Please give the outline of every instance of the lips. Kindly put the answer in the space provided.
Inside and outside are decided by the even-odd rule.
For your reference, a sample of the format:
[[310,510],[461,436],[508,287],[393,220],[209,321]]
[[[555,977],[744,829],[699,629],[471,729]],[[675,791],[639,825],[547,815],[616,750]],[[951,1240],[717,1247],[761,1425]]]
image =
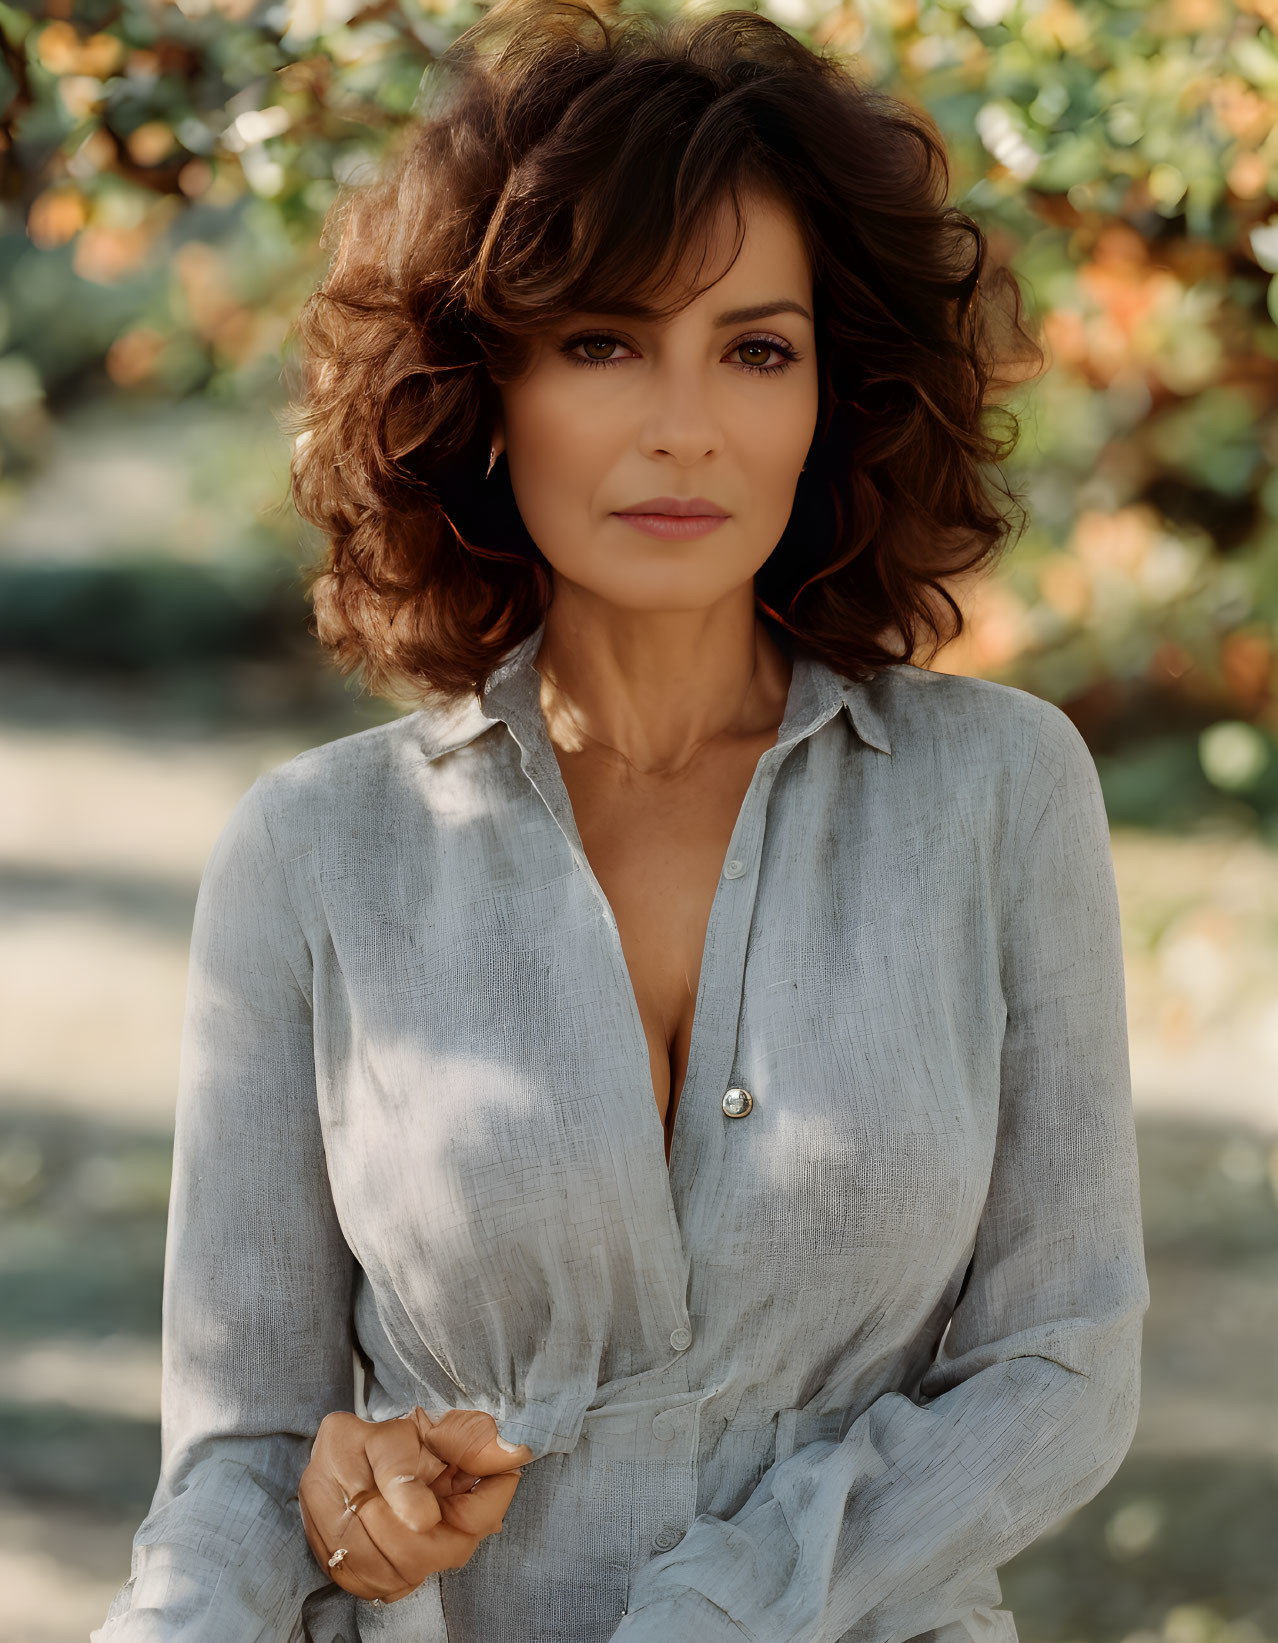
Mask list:
[[697,497],[686,499],[665,496],[649,499],[616,512],[624,515],[687,517],[727,517],[727,511],[715,503],[705,498]]

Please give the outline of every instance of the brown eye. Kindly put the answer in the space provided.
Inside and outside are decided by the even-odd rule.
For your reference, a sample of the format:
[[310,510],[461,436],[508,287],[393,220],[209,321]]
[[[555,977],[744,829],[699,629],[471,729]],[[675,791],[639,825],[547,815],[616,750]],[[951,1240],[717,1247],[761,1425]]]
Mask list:
[[738,352],[743,354],[750,350],[762,355],[762,360],[751,360],[745,362],[748,364],[758,365],[766,362],[768,356],[773,350],[773,344],[755,341],[740,345]]
[[593,358],[605,358],[609,350],[616,346],[615,339],[604,337],[585,338],[579,345],[585,349],[597,348],[603,351],[600,355],[587,355]]

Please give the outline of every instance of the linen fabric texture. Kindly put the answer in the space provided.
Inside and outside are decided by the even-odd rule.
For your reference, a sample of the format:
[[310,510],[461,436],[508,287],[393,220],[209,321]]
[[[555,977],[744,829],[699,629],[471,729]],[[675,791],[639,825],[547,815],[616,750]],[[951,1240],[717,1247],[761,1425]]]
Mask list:
[[[303,752],[257,778],[235,807],[208,860],[197,897],[181,1055],[163,1300],[161,1477],[98,1643],[1016,1643],[996,1570],[1104,1488],[1129,1448],[1137,1421],[1145,1271],[1117,897],[1100,781],[1083,738],[1062,710],[1018,688],[897,663],[856,684],[799,650],[777,742],[760,757],[737,818],[709,916],[690,1053],[667,1164],[641,1020],[612,911],[587,861],[539,704],[541,625],[461,706],[429,707]],[[332,1409],[390,1419],[417,1405],[487,1409],[508,1441],[534,1449],[500,1533],[399,1601],[376,1609],[332,1583],[307,1546],[296,1493],[321,1418]],[[754,1096],[747,1116],[726,1116],[721,1096],[736,1084]]]

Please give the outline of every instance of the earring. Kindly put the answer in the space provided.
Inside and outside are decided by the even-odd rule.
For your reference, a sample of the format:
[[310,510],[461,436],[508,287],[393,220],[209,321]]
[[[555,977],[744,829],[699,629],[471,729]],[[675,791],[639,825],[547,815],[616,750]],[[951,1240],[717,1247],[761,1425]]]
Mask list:
[[490,476],[499,454],[495,445],[490,447],[490,458],[487,470],[485,476],[486,481]]

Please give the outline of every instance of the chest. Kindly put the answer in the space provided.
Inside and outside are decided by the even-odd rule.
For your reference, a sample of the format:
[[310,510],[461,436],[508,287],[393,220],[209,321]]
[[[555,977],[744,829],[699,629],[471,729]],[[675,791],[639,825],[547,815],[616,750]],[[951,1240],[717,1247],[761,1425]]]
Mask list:
[[709,917],[732,835],[761,754],[776,740],[773,732],[735,742],[730,748],[703,757],[695,769],[671,778],[642,778],[604,765],[591,755],[556,753],[586,856],[612,908],[647,1044],[654,1100],[665,1127],[667,1160],[673,1123],[687,1069]]
[[[519,1396],[546,1407],[648,1369],[693,1319],[715,1341],[712,1316],[746,1340],[755,1318],[819,1354],[809,1297],[822,1294],[821,1327],[845,1339],[852,1317],[878,1316],[906,1286],[937,1295],[969,1246],[988,1182],[999,1108],[1002,1018],[987,796],[906,791],[846,745],[839,724],[776,765],[751,754],[721,766],[708,784],[619,792],[567,775],[561,792],[550,752],[524,770],[514,748],[499,763],[458,760],[406,795],[358,790],[311,851],[281,850],[313,958],[315,1084],[336,1214],[404,1361],[436,1361],[455,1402],[471,1401],[495,1365],[517,1377]],[[753,1092],[750,1114],[733,1118],[720,1105],[731,1084]],[[652,1101],[665,1128],[665,1156],[657,1148]]]

